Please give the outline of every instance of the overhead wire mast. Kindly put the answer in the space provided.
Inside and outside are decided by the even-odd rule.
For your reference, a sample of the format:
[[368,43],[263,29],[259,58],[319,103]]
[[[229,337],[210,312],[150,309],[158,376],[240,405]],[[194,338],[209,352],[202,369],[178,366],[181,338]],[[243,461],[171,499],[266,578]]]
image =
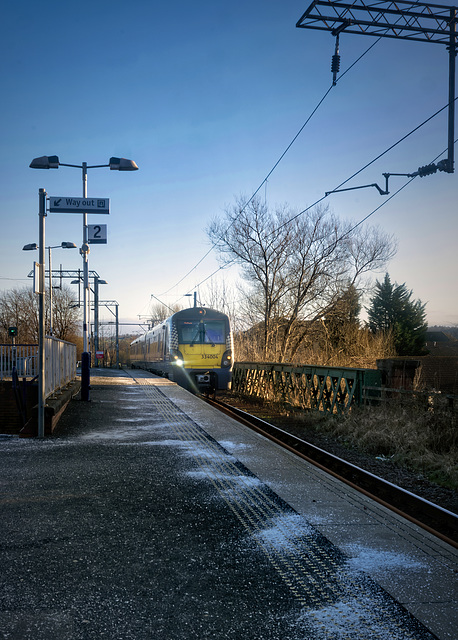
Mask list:
[[340,2],[332,0],[314,0],[296,24],[297,28],[327,30],[336,38],[335,51],[332,57],[331,69],[333,76],[333,85],[337,84],[337,75],[340,69],[340,35],[344,30],[348,33],[359,34],[441,44],[446,45],[449,53],[449,91],[448,112],[448,155],[445,159],[419,167],[417,171],[409,173],[384,173],[385,181],[385,190],[375,183],[327,192],[326,194],[369,187],[375,187],[381,195],[388,195],[388,181],[390,176],[423,177],[441,171],[454,174],[454,143],[455,97],[455,76],[457,45],[457,32],[456,28],[458,8],[444,5],[432,5],[411,0],[400,0],[395,3],[388,0],[354,0],[350,2]]

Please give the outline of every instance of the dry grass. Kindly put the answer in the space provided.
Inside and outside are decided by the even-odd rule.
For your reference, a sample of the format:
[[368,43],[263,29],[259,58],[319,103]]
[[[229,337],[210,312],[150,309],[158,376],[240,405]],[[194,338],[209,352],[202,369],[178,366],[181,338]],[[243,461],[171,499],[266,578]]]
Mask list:
[[389,402],[378,406],[354,407],[350,412],[339,415],[309,410],[299,410],[284,402],[268,402],[264,400],[250,397],[247,401],[256,408],[255,414],[274,423],[278,422],[277,418],[289,416],[296,425],[302,425],[305,430],[330,437],[345,446],[375,458],[381,458],[390,462],[394,465],[422,475],[438,485],[452,489],[458,489],[458,418],[456,412],[447,407],[446,399],[436,395],[434,405],[425,402],[425,395],[418,398],[407,397],[400,400],[393,399]]
[[[338,414],[302,409],[285,402],[268,402],[261,398],[243,396],[233,392],[218,398],[226,401],[285,429],[342,458],[346,458],[341,449],[347,449],[354,464],[373,471],[376,475],[380,475],[380,467],[372,469],[369,461],[380,459],[392,465],[392,471],[385,477],[396,484],[401,480],[399,474],[407,471],[421,482],[426,479],[452,493],[458,489],[458,413],[447,406],[447,399],[439,394],[434,397],[434,405],[426,401],[428,397],[420,394],[416,397],[406,396],[399,400],[393,399],[390,403],[377,406],[355,407],[349,413]],[[364,463],[353,457],[352,453],[361,454],[365,459]],[[409,485],[408,479],[404,477],[407,489],[416,493],[416,488]],[[439,496],[425,495],[426,499],[436,502]],[[451,507],[447,497],[445,508],[455,511],[455,506]]]
[[262,336],[260,332],[240,332],[234,335],[234,350],[237,362],[287,362],[301,366],[312,362],[314,366],[372,368],[377,368],[376,360],[391,357],[395,355],[392,335],[383,333],[372,334],[367,328],[361,328],[353,324],[349,324],[342,333],[337,345],[331,343],[323,323],[317,322],[310,325],[310,331],[304,339],[300,347],[292,358],[288,352],[278,351],[282,341],[278,340],[278,345],[274,340],[268,353],[264,353]]
[[412,399],[400,401],[395,401],[381,406],[356,408],[347,414],[339,417],[333,416],[319,420],[316,429],[368,454],[389,459],[395,464],[416,472],[420,472],[431,480],[443,486],[458,489],[458,432],[457,415],[444,405],[425,408],[425,403]]

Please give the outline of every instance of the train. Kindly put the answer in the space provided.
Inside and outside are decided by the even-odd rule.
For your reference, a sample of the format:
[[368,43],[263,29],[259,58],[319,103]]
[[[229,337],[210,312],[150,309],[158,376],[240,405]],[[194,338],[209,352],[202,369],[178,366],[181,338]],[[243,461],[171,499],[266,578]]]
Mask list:
[[193,393],[214,394],[217,390],[230,390],[233,361],[233,340],[229,318],[226,314],[207,308],[195,306],[175,313],[161,323],[156,325],[130,344],[130,359],[132,368],[141,368],[168,378]]

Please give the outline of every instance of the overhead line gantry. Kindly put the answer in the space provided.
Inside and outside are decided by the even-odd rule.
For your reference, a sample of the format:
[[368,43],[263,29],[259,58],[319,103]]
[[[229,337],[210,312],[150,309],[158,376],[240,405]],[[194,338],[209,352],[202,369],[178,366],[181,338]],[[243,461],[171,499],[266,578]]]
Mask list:
[[[352,2],[340,2],[332,0],[314,0],[295,25],[299,28],[323,30],[330,32],[336,39],[336,47],[332,62],[333,79],[335,84],[340,65],[339,46],[339,36],[343,33],[400,39],[445,45],[449,52],[448,150],[448,158],[418,168],[417,172],[402,174],[384,174],[386,181],[388,175],[425,176],[440,171],[454,173],[455,103],[455,76],[457,45],[457,21],[458,7],[423,3],[410,0],[391,1],[387,0],[356,0]],[[383,196],[388,194],[388,183],[384,191],[374,184],[364,186],[375,186]]]

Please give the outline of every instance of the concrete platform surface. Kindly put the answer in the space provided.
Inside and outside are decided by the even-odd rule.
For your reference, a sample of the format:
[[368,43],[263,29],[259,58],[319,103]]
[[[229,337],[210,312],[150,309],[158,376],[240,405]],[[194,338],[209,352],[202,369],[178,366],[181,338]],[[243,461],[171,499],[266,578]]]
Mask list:
[[53,436],[43,440],[11,438],[0,439],[1,560],[0,638],[15,640],[107,638],[117,640],[222,638],[253,640],[405,640],[457,639],[458,557],[456,550],[220,413],[171,382],[140,371],[92,370],[91,402],[72,401]]

